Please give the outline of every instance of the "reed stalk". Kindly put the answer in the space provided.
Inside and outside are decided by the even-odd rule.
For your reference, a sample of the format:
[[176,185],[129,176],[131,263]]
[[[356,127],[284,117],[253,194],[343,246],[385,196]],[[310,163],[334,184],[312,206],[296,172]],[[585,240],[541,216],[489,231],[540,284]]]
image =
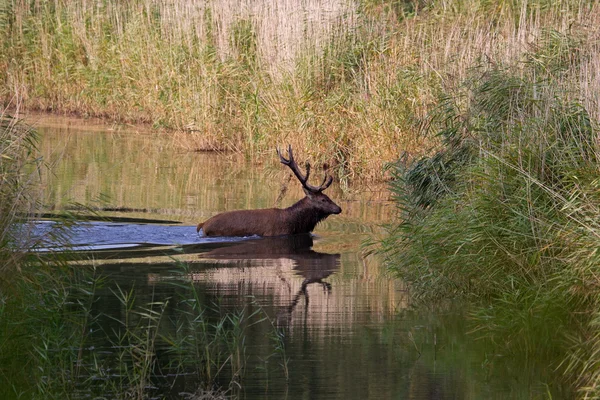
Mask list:
[[[116,121],[149,123],[158,128],[185,132],[183,143],[190,149],[241,151],[255,158],[278,143],[290,143],[319,163],[328,162],[342,180],[384,179],[383,166],[405,152],[415,158],[431,145],[431,139],[418,134],[423,118],[436,107],[436,100],[442,94],[448,94],[469,75],[469,70],[483,62],[502,63],[519,61],[549,32],[578,38],[572,57],[582,66],[577,70],[566,70],[561,79],[594,117],[600,115],[597,41],[598,5],[590,1],[502,1],[460,0],[436,2],[338,1],[324,3],[317,1],[201,2],[150,0],[87,2],[52,1],[29,4],[9,1],[1,13],[3,44],[0,49],[0,98],[9,99],[18,92],[29,109],[109,118]],[[558,41],[537,61],[554,60],[568,43]]]
[[415,297],[430,300],[450,297],[468,299],[474,303],[471,320],[473,334],[497,344],[500,353],[544,360],[584,398],[596,398],[600,392],[600,367],[596,355],[600,344],[597,325],[599,300],[597,249],[600,243],[598,174],[600,170],[600,151],[597,138],[599,121],[577,96],[582,93],[565,84],[564,76],[585,66],[586,62],[573,54],[581,50],[578,37],[548,32],[517,62],[506,64],[484,64],[472,72],[453,94],[439,99],[437,110],[429,115],[424,133],[438,137],[442,145],[429,155],[410,163],[398,162],[391,169],[395,179],[390,185],[398,203],[399,223],[392,224],[382,246],[388,266],[410,285]]
[[27,216],[36,211],[37,201],[37,185],[39,178],[39,168],[42,164],[37,155],[37,140],[35,132],[29,127],[15,119],[5,110],[0,110],[0,265],[0,279],[6,279],[17,270],[24,256],[22,249],[30,248],[35,246],[34,239],[30,239],[26,221]]

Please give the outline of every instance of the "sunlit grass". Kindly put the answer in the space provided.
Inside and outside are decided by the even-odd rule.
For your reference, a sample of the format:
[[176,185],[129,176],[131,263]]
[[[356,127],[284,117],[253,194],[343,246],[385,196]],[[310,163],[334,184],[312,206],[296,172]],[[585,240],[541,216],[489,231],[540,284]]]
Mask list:
[[[404,152],[414,156],[429,147],[431,139],[418,135],[424,116],[435,107],[435,98],[450,92],[468,76],[470,69],[484,62],[501,63],[518,60],[535,47],[546,33],[556,34],[553,46],[545,46],[534,61],[558,60],[566,54],[582,67],[576,71],[566,68],[561,79],[596,117],[600,111],[596,94],[599,87],[597,42],[593,40],[599,14],[594,3],[570,1],[552,2],[487,2],[472,0],[436,2],[395,2],[377,1],[320,3],[281,1],[276,8],[269,2],[219,2],[212,5],[154,0],[138,0],[131,2],[44,2],[30,9],[11,2],[4,11],[3,35],[6,39],[0,53],[0,76],[5,83],[1,95],[6,99],[16,93],[22,94],[26,107],[56,112],[105,117],[120,121],[149,123],[158,128],[171,128],[187,132],[186,141],[178,140],[190,149],[241,151],[255,158],[278,143],[288,143],[320,162],[328,162],[342,179],[382,179],[382,167]],[[563,41],[567,34],[576,41]]]

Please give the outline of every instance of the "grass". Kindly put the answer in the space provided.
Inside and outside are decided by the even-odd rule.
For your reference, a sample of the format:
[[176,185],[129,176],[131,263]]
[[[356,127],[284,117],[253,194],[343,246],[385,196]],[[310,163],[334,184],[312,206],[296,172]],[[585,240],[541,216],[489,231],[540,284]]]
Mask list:
[[290,143],[318,163],[329,162],[341,180],[383,180],[383,166],[404,152],[416,158],[433,143],[418,133],[423,118],[436,107],[436,99],[453,91],[483,59],[496,63],[515,62],[545,39],[553,42],[535,54],[535,61],[547,66],[569,55],[582,64],[579,76],[564,70],[565,82],[578,92],[586,108],[597,118],[598,62],[594,29],[599,14],[595,2],[491,1],[470,0],[433,2],[335,1],[326,12],[318,2],[280,2],[276,9],[268,2],[218,2],[209,6],[156,0],[137,0],[125,3],[113,1],[90,3],[51,1],[31,7],[11,1],[1,11],[0,96],[5,102],[17,94],[23,99],[23,107],[53,112],[105,117],[116,121],[148,123],[156,127],[186,132],[185,146],[193,150],[222,150],[242,152],[255,159],[278,143]]
[[[23,215],[35,209],[37,199],[33,190],[39,176],[37,172],[41,164],[36,155],[36,138],[33,131],[13,118],[7,112],[1,112],[0,117],[0,253],[0,276],[5,279],[7,275],[14,273],[23,257],[21,253],[15,250],[28,240],[26,236],[26,227],[19,225],[23,220]],[[34,243],[27,243],[27,246],[34,246]]]
[[[45,166],[37,156],[35,132],[5,113],[0,120],[0,191],[2,212],[0,221],[0,398],[55,398],[67,396],[105,396],[143,399],[168,389],[171,380],[195,375],[187,398],[231,398],[241,385],[246,364],[245,341],[248,330],[265,319],[262,310],[250,313],[243,309],[228,314],[207,307],[203,296],[192,282],[183,279],[189,271],[182,265],[174,264],[182,279],[154,285],[155,292],[133,286],[123,287],[106,277],[101,270],[88,265],[71,264],[73,254],[35,252],[51,240],[54,245],[64,239],[71,220],[57,221],[54,236],[36,237],[28,224],[38,211],[39,177]],[[278,343],[274,352],[284,351]]]
[[[266,319],[260,311],[248,314],[245,309],[223,314],[206,308],[193,282],[177,281],[160,285],[173,286],[169,297],[133,287],[125,289],[103,277],[100,271],[78,265],[75,269],[64,265],[62,270],[52,266],[53,270],[39,270],[35,272],[28,272],[27,277],[15,279],[14,297],[4,297],[0,311],[0,358],[3,364],[0,369],[1,393],[3,398],[51,398],[69,395],[144,399],[150,396],[163,396],[169,394],[169,387],[179,380],[187,380],[187,385],[177,384],[178,390],[185,389],[191,398],[232,398],[242,385],[246,363],[245,338],[252,326]],[[117,312],[101,304],[117,306]],[[180,267],[180,273],[185,274],[185,267]]]
[[471,320],[473,334],[497,344],[500,354],[543,360],[577,390],[580,398],[597,398],[600,394],[600,366],[597,356],[600,345],[597,322],[600,296],[597,277],[600,228],[598,222],[600,153],[597,138],[599,120],[594,117],[565,76],[579,73],[586,64],[572,54],[580,50],[577,37],[548,33],[517,62],[511,64],[483,63],[450,95],[440,98],[437,109],[429,115],[424,133],[435,136],[441,144],[427,156],[408,163],[400,161],[390,168],[394,179],[391,186],[398,205],[399,222],[391,225],[382,249],[388,266],[410,285],[414,297],[426,301],[449,298],[462,298],[474,302]]

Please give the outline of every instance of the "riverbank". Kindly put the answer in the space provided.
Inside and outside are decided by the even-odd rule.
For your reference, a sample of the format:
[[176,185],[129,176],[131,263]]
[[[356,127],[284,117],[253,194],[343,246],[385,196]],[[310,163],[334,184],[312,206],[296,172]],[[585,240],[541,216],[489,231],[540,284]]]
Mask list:
[[460,93],[448,98],[432,126],[432,133],[442,138],[443,146],[433,154],[408,165],[399,162],[391,169],[395,178],[392,187],[398,207],[398,222],[391,225],[382,245],[388,267],[411,286],[412,298],[428,302],[444,299],[465,299],[474,304],[470,323],[473,336],[491,341],[502,356],[542,360],[565,381],[578,391],[578,398],[598,398],[600,391],[599,268],[598,250],[600,241],[598,177],[600,173],[599,121],[559,83],[566,69],[579,67],[564,57],[564,63],[542,68],[536,63],[526,64],[517,75],[515,65],[498,65],[488,70],[474,70],[472,79],[466,81]]
[[456,91],[473,67],[521,60],[535,48],[538,58],[533,61],[551,64],[567,54],[581,68],[565,70],[561,81],[596,115],[600,109],[594,93],[598,93],[596,38],[599,14],[593,4],[570,1],[552,3],[508,2],[493,4],[474,0],[428,4],[422,2],[388,3],[338,1],[325,11],[318,2],[283,2],[275,9],[268,2],[228,3],[208,6],[153,0],[138,0],[131,2],[78,3],[45,2],[32,7],[14,4],[2,10],[0,60],[1,98],[6,106],[18,95],[26,109],[104,118],[123,123],[145,123],[154,127],[186,132],[181,144],[191,150],[222,150],[242,152],[254,159],[278,143],[289,143],[319,164],[328,162],[341,180],[384,180],[384,166],[405,154],[410,158],[427,153],[438,140],[422,135],[429,114],[435,111],[444,97]]

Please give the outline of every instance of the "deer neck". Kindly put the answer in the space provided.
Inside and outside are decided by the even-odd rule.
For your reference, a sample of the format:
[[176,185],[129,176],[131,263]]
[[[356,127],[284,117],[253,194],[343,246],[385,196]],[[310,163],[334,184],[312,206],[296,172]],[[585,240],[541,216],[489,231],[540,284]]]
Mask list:
[[312,231],[318,223],[327,217],[328,215],[319,210],[316,209],[310,205],[310,200],[306,197],[286,209],[288,213],[288,219],[287,221],[294,233],[307,233]]

